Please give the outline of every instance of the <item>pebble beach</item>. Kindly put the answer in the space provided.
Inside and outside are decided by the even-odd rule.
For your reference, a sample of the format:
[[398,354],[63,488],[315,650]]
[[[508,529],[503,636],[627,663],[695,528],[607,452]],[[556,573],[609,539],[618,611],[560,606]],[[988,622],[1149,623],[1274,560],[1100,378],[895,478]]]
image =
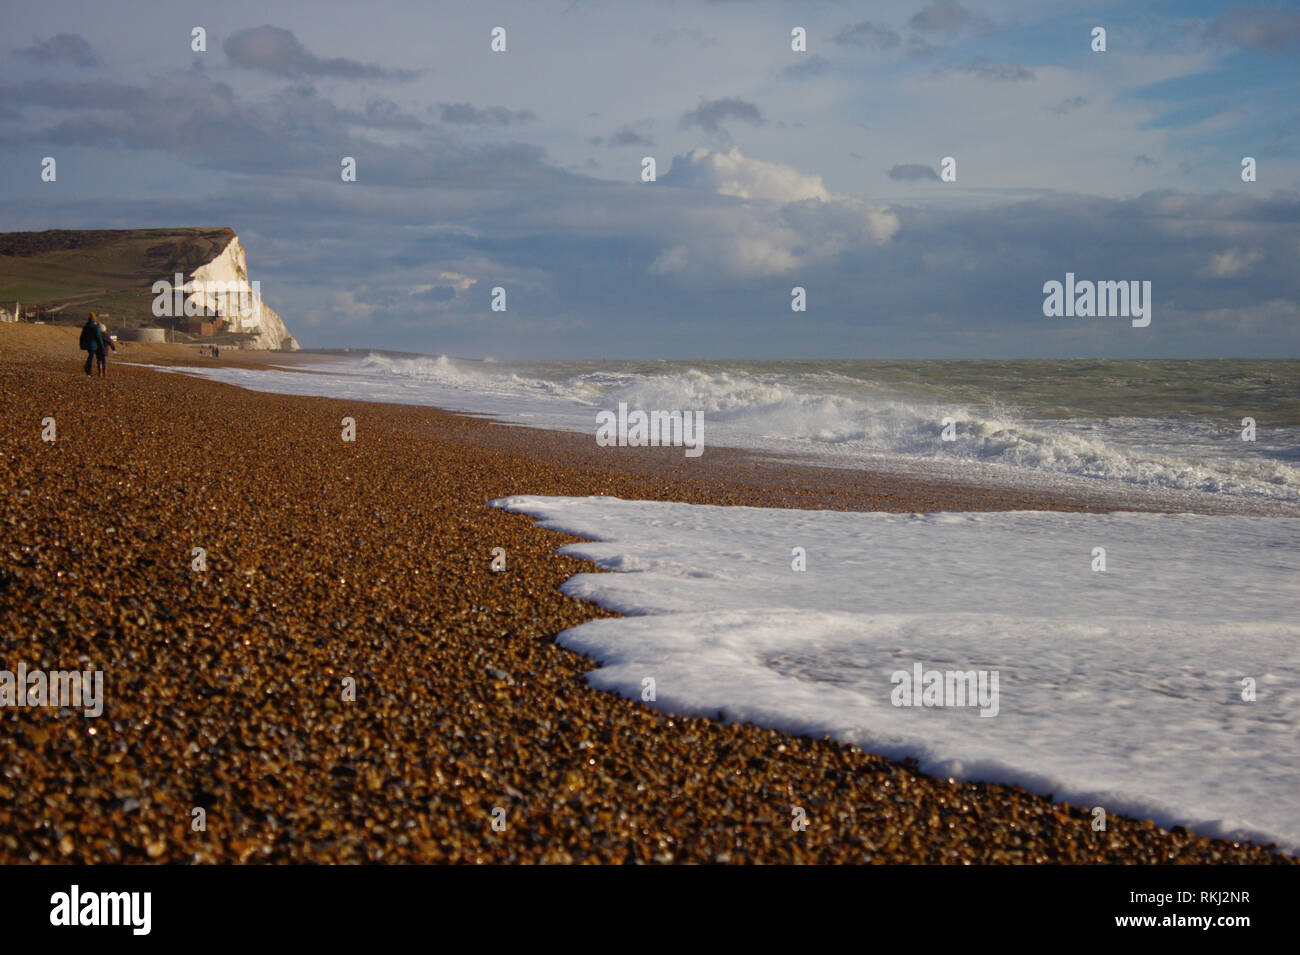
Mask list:
[[[598,448],[589,437],[513,427],[427,408],[265,394],[129,364],[200,362],[181,346],[121,346],[104,381],[81,374],[74,329],[0,326],[0,628],[4,668],[104,670],[104,715],[37,707],[0,709],[0,863],[1296,863],[1266,846],[1225,842],[1112,814],[1106,832],[1093,832],[1091,812],[1006,786],[948,781],[846,745],[746,725],[675,716],[588,686],[585,674],[598,664],[553,643],[557,632],[610,612],[559,593],[567,578],[592,566],[555,552],[571,539],[485,503],[513,495],[599,495],[708,504],[899,511],[1031,509],[1108,510],[1105,500],[1042,496],[771,462],[740,451],[712,448],[696,461],[671,448]],[[791,807],[804,808],[808,827],[792,830]],[[342,441],[342,419],[351,417],[357,439]],[[506,568],[493,571],[494,548],[504,549]],[[202,548],[207,569],[193,570],[194,548]],[[54,418],[55,440],[44,440],[45,419]]]

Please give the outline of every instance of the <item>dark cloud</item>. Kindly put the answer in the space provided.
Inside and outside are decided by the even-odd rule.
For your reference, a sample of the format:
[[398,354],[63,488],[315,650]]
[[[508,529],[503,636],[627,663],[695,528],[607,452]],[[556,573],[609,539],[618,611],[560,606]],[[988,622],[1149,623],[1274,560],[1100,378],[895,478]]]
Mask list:
[[82,68],[98,66],[101,62],[88,41],[78,34],[68,33],[59,33],[46,40],[35,39],[33,45],[27,48],[17,51],[17,55],[28,60],[44,64],[68,64]]
[[823,75],[830,71],[831,66],[830,61],[819,55],[801,55],[797,61],[783,70],[783,75],[792,79],[803,79]]
[[887,174],[890,179],[901,181],[916,181],[920,180],[941,181],[939,175],[931,166],[922,164],[898,164],[889,169]]
[[[57,109],[130,109],[140,94],[140,88],[118,83],[105,82],[93,83],[81,81],[50,80],[46,81],[30,81],[0,88],[0,102],[20,104],[25,107],[36,106],[45,106]],[[229,87],[221,87],[229,93]]]
[[228,58],[237,65],[285,77],[331,77],[349,79],[410,79],[417,75],[415,71],[389,70],[343,58],[323,59],[309,52],[290,30],[268,25],[238,31],[225,39],[223,48]]
[[497,126],[502,127],[535,121],[537,117],[533,111],[527,109],[514,111],[501,107],[478,108],[469,103],[440,103],[439,107],[441,119],[445,123],[468,125]]
[[1140,154],[1134,157],[1134,164],[1140,166],[1153,167],[1159,165],[1159,161],[1146,154]]
[[1051,112],[1061,115],[1065,115],[1089,104],[1089,100],[1081,96],[1075,96],[1066,99],[1056,106],[1051,108]]
[[450,301],[455,298],[456,292],[456,288],[449,286],[436,286],[432,288],[421,292],[411,293],[408,297],[417,301],[445,302]]
[[992,82],[1015,82],[1030,81],[1035,79],[1035,73],[1025,66],[1012,64],[993,64],[980,57],[976,57],[968,62],[952,68],[953,71],[967,73],[980,79]]
[[608,141],[610,146],[653,146],[653,141],[625,125],[610,136]]
[[1206,27],[1205,35],[1208,40],[1247,49],[1255,49],[1278,52],[1300,44],[1300,12],[1285,11],[1275,7],[1252,7],[1238,6],[1226,11]]
[[[352,156],[358,161],[359,181],[372,185],[440,185],[448,188],[556,183],[579,179],[550,163],[544,148],[520,143],[464,144],[443,128],[425,124],[385,99],[372,99],[361,109],[339,106],[306,83],[283,88],[265,100],[252,103],[239,99],[231,87],[202,74],[187,72],[143,86],[52,81],[0,86],[0,101],[48,107],[62,114],[49,125],[28,130],[25,140],[50,144],[161,151],[205,167],[244,173],[338,182],[341,156]],[[378,142],[365,134],[370,129],[408,132],[408,142]]]
[[901,41],[900,35],[889,27],[868,21],[842,27],[832,38],[835,43],[846,46],[856,46],[885,51],[898,47]]
[[375,128],[402,129],[419,129],[425,125],[419,118],[404,112],[393,101],[381,98],[375,98],[367,101],[362,111],[342,111],[344,116],[355,117],[353,121],[359,125]]
[[761,126],[766,122],[758,105],[736,98],[722,98],[714,100],[705,100],[694,110],[689,111],[683,115],[680,121],[681,128],[699,127],[714,134],[723,132],[722,123],[731,120],[735,120]]
[[271,98],[272,105],[285,117],[292,117],[292,122],[296,127],[308,123],[323,129],[330,128],[341,130],[354,126],[376,129],[401,130],[416,130],[428,127],[420,118],[402,111],[394,101],[382,98],[372,98],[360,109],[343,108],[319,94],[316,88],[309,84],[299,84],[276,91]]
[[968,27],[979,28],[987,25],[987,20],[971,13],[954,0],[934,0],[916,14],[909,21],[909,26],[918,31],[952,34]]

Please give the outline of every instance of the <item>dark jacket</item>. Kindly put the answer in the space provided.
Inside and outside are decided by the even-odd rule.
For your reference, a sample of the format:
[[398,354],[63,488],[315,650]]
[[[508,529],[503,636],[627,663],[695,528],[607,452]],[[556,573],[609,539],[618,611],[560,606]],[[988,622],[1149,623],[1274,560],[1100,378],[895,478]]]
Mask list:
[[83,351],[96,352],[103,349],[103,338],[96,323],[89,321],[82,327],[79,346]]

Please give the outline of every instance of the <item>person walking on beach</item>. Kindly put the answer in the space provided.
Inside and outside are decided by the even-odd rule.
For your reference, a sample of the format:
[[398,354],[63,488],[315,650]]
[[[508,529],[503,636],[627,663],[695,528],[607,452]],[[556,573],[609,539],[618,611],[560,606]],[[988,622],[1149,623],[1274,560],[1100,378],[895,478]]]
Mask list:
[[107,354],[107,350],[111,348],[115,353],[116,349],[111,336],[104,324],[100,323],[98,326],[101,342],[100,347],[96,354],[96,359],[99,375],[106,378]]
[[94,313],[90,311],[86,323],[82,326],[79,343],[79,347],[87,352],[87,358],[85,364],[85,372],[88,376],[92,374],[97,355],[103,347],[102,335]]

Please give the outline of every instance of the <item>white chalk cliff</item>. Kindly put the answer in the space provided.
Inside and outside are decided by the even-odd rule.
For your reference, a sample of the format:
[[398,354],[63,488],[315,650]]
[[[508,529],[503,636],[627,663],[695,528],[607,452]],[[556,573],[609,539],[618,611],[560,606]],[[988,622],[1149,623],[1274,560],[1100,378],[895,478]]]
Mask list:
[[[246,348],[296,350],[300,347],[280,316],[264,302],[259,291],[249,284],[245,251],[235,235],[219,256],[191,272],[185,288],[191,298],[199,297],[205,307],[224,315],[227,331],[254,333]],[[240,295],[223,297],[210,291],[213,287],[230,289],[238,287]],[[242,301],[242,307],[229,307]]]

